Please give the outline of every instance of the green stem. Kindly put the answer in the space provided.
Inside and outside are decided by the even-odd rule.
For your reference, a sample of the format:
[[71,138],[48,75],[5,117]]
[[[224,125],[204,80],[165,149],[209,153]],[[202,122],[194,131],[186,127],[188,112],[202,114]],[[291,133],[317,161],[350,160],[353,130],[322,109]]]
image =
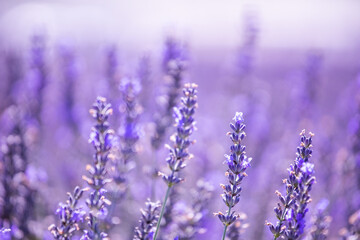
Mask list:
[[[225,225],[223,233],[222,240],[225,240],[227,228],[228,228],[228,225]],[[229,207],[228,211],[227,216],[229,216],[231,211],[231,207]]]
[[226,232],[228,225],[226,225],[223,232],[222,240],[225,240]]
[[154,235],[153,240],[156,240],[156,238],[160,229],[160,225],[165,209],[166,204],[168,199],[171,188],[171,186],[168,186],[168,187],[165,197],[162,207],[161,211],[157,224],[156,230]]

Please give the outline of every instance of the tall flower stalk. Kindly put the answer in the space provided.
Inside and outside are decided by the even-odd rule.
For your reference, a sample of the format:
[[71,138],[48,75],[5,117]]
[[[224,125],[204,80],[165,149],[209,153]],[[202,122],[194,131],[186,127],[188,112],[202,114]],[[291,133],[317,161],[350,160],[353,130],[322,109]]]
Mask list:
[[16,103],[19,102],[18,98],[20,97],[18,96],[19,92],[22,77],[23,79],[23,62],[21,58],[19,53],[14,52],[16,51],[11,51],[6,54],[5,59],[6,73],[7,81],[6,92],[8,95],[8,99],[5,99],[5,103],[4,108]]
[[182,106],[179,108],[174,108],[174,114],[176,131],[174,135],[170,138],[173,143],[173,147],[169,146],[168,147],[170,151],[169,156],[166,161],[170,170],[170,174],[160,173],[160,174],[167,185],[168,186],[157,225],[153,240],[155,240],[157,237],[167,201],[172,188],[177,184],[183,180],[179,175],[180,171],[186,167],[185,160],[190,158],[191,156],[188,151],[188,147],[194,142],[189,139],[195,128],[195,121],[193,116],[197,107],[197,84],[185,84],[183,91],[184,96],[181,99]]
[[239,216],[233,209],[240,199],[240,194],[242,189],[240,185],[245,176],[247,176],[246,171],[249,166],[250,168],[250,163],[253,159],[246,156],[245,147],[242,142],[246,135],[245,131],[245,126],[244,122],[243,113],[237,111],[233,119],[234,123],[230,123],[230,127],[233,131],[228,133],[233,144],[230,148],[230,155],[225,154],[226,162],[228,166],[228,170],[226,171],[226,175],[228,179],[228,184],[224,185],[222,183],[221,187],[223,188],[224,192],[222,196],[224,202],[228,208],[227,212],[224,215],[222,212],[216,213],[216,214],[224,226],[224,229],[222,237],[223,240],[225,239],[226,235],[227,228],[237,220]]
[[86,213],[83,209],[78,207],[78,202],[81,198],[83,194],[87,189],[82,189],[77,186],[74,190],[73,194],[68,192],[68,199],[65,204],[60,202],[58,209],[56,211],[56,215],[59,217],[60,223],[59,227],[53,224],[47,229],[53,234],[54,239],[61,240],[70,240],[71,238],[76,232],[79,228],[78,223],[83,221],[83,218]]
[[172,120],[172,115],[173,109],[176,105],[182,84],[183,75],[186,68],[186,63],[184,55],[184,51],[179,43],[173,38],[167,38],[165,45],[165,50],[163,58],[163,69],[168,86],[168,90],[165,107],[162,112],[155,116],[155,133],[151,140],[152,146],[157,151],[163,144],[167,129],[171,126]]
[[126,166],[130,161],[134,161],[134,157],[136,153],[135,146],[139,139],[140,132],[139,127],[139,118],[142,111],[142,107],[138,102],[138,96],[141,90],[141,85],[136,79],[132,79],[124,78],[120,86],[120,90],[123,98],[123,103],[120,107],[120,111],[124,117],[123,122],[119,130],[120,135],[121,147],[121,154],[123,161]]
[[159,216],[159,210],[161,205],[160,202],[151,202],[149,199],[146,203],[146,207],[145,209],[141,209],[141,220],[139,221],[140,225],[139,226],[135,228],[135,234],[133,240],[152,240],[155,228],[156,221],[158,220]]
[[181,240],[191,240],[196,239],[197,235],[205,232],[206,230],[202,227],[204,220],[208,213],[208,205],[212,196],[213,186],[209,183],[202,180],[198,180],[195,188],[191,189],[190,194],[192,198],[192,202],[189,207],[185,206],[184,205],[185,209],[182,208],[183,214],[176,214],[174,223],[177,227],[176,231],[179,236]]
[[327,199],[322,199],[318,204],[316,208],[316,214],[313,218],[313,222],[310,234],[312,240],[323,240],[327,239],[328,234],[328,230],[331,222],[331,217],[327,215],[326,210],[328,206],[329,202]]
[[41,114],[43,106],[44,90],[48,83],[48,70],[46,64],[46,60],[45,56],[46,52],[46,43],[45,36],[40,34],[34,34],[31,39],[30,60],[30,80],[32,88],[30,94],[33,94],[33,96],[29,96],[31,100],[30,105],[31,117],[35,119],[39,122],[41,121]]
[[138,79],[143,89],[142,90],[142,94],[139,96],[140,100],[140,104],[146,109],[147,109],[151,106],[152,102],[148,101],[153,97],[153,91],[152,72],[151,59],[150,55],[144,55],[139,61],[136,73]]
[[107,206],[112,203],[105,197],[106,189],[104,188],[107,183],[111,181],[107,176],[106,164],[111,157],[110,153],[113,144],[114,132],[109,126],[108,119],[112,112],[111,104],[107,103],[106,99],[99,96],[91,109],[90,108],[90,113],[97,123],[93,126],[89,141],[94,147],[95,151],[93,164],[86,167],[90,177],[84,176],[83,178],[92,189],[88,198],[87,198],[86,203],[90,210],[87,218],[89,229],[84,231],[83,239],[89,239],[94,240],[107,239],[107,234],[100,229],[100,221],[106,217],[107,213]]
[[76,81],[78,77],[78,73],[76,55],[75,51],[69,46],[64,45],[60,47],[59,52],[62,62],[62,70],[64,83],[63,88],[63,101],[64,119],[67,125],[72,129],[76,131],[78,130],[78,127],[76,119],[76,113],[74,108],[75,106],[75,87]]
[[315,177],[313,176],[314,170],[314,164],[310,163],[310,160],[312,152],[312,138],[314,134],[310,133],[308,138],[305,134],[305,129],[300,134],[300,146],[297,148],[296,157],[294,164],[290,165],[288,178],[283,181],[286,187],[286,195],[284,196],[278,191],[275,192],[278,195],[280,202],[276,208],[274,208],[275,213],[278,220],[277,224],[267,223],[272,234],[273,234],[274,240],[283,237],[290,240],[295,240],[300,238],[304,231],[305,225],[305,216],[308,211],[307,205],[311,200],[309,192],[311,191],[312,186],[315,181]]
[[[33,235],[28,224],[34,217],[34,210],[36,191],[29,184],[29,179],[27,175],[28,165],[27,146],[25,138],[25,129],[20,119],[15,119],[16,122],[1,148],[1,152],[2,156],[1,161],[1,178],[2,190],[0,208],[0,228],[4,227],[14,229],[10,233],[13,239],[26,239]],[[14,117],[19,118],[20,113],[16,112]]]
[[135,159],[137,151],[136,146],[140,136],[139,122],[139,118],[143,109],[138,102],[138,98],[141,88],[140,83],[135,79],[124,78],[121,82],[120,89],[122,97],[122,103],[120,106],[120,111],[122,118],[121,126],[119,129],[120,147],[118,156],[114,159],[113,164],[114,173],[112,177],[115,188],[111,195],[113,195],[111,199],[113,204],[110,206],[108,218],[111,218],[116,208],[116,204],[125,194],[128,187],[126,174],[135,166]]
[[358,210],[350,216],[349,221],[348,219],[349,227],[346,229],[341,229],[340,233],[341,235],[341,240],[352,240],[359,239],[360,237],[360,210]]
[[246,13],[244,18],[243,37],[242,43],[239,50],[237,63],[238,67],[239,74],[240,80],[250,75],[254,68],[255,53],[257,45],[259,29],[257,21],[257,17],[256,13]]
[[227,229],[226,238],[228,240],[239,240],[243,239],[242,236],[244,232],[249,225],[250,224],[244,223],[244,222],[247,217],[246,214],[240,213],[240,215],[238,219],[232,224],[230,226],[228,230]]

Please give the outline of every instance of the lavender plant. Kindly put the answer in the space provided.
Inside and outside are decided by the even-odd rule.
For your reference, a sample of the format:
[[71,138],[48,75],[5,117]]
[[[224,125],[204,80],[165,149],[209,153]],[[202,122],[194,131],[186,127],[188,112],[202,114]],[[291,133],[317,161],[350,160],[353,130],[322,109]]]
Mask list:
[[140,104],[146,109],[147,109],[151,106],[152,102],[148,100],[150,100],[153,96],[152,81],[151,73],[152,75],[151,60],[151,59],[149,55],[144,55],[139,61],[137,69],[137,77],[143,88],[142,93],[139,97],[140,99]]
[[232,211],[236,204],[239,202],[240,198],[241,189],[240,185],[245,176],[247,176],[246,171],[249,166],[252,159],[246,156],[245,147],[242,143],[242,140],[246,137],[245,131],[245,127],[244,120],[242,112],[236,112],[236,113],[233,119],[234,123],[230,123],[230,127],[233,131],[228,133],[233,144],[230,148],[230,155],[225,154],[226,162],[228,166],[228,170],[226,171],[226,175],[228,179],[228,184],[226,185],[221,184],[222,189],[223,187],[224,192],[222,196],[224,202],[228,208],[226,214],[219,212],[215,214],[224,225],[224,229],[222,237],[223,240],[225,239],[227,228],[237,220],[240,216],[233,211]]
[[61,240],[70,240],[75,233],[79,230],[78,222],[83,222],[83,218],[86,213],[82,208],[77,206],[78,202],[81,198],[83,194],[87,189],[82,189],[77,186],[74,190],[73,194],[68,192],[68,199],[65,204],[60,202],[58,209],[56,210],[56,214],[60,221],[59,227],[54,224],[50,225],[48,229],[53,234],[54,239]]
[[165,50],[163,58],[163,70],[167,81],[169,85],[166,104],[165,108],[163,112],[155,116],[154,122],[156,127],[155,134],[152,139],[152,147],[156,150],[158,150],[164,141],[165,136],[167,129],[171,126],[172,120],[172,115],[173,109],[176,105],[182,84],[183,74],[185,69],[186,63],[184,55],[184,51],[181,47],[179,43],[173,38],[167,38],[165,45]]
[[113,145],[114,131],[109,126],[108,119],[112,112],[111,104],[107,103],[106,99],[99,96],[91,109],[90,108],[90,113],[96,121],[96,123],[91,132],[89,141],[95,149],[94,160],[93,164],[86,167],[90,177],[84,176],[82,177],[92,189],[89,196],[86,201],[86,203],[90,210],[86,219],[88,223],[89,229],[84,231],[83,239],[99,240],[100,239],[107,239],[107,234],[100,227],[100,223],[101,219],[105,218],[107,214],[107,205],[112,204],[107,198],[105,194],[106,192],[105,185],[111,181],[107,176],[106,164],[111,157],[110,152]]
[[112,177],[115,188],[111,195],[113,195],[111,199],[113,203],[110,208],[109,217],[112,217],[116,204],[124,195],[128,186],[127,185],[127,173],[135,166],[136,146],[140,136],[139,119],[142,109],[142,108],[138,102],[138,98],[141,88],[140,83],[135,79],[124,78],[121,82],[120,89],[122,97],[122,104],[120,107],[120,111],[122,118],[121,126],[119,130],[120,148],[120,152],[113,162],[113,167],[114,171]]
[[15,104],[20,100],[16,99],[18,98],[17,94],[19,90],[20,86],[21,79],[23,78],[23,63],[22,59],[19,54],[13,51],[10,52],[6,54],[5,62],[7,73],[7,83],[6,91],[8,95],[7,102],[5,100],[5,106],[3,107],[7,107],[13,104]]
[[[176,214],[175,211],[176,203],[179,199],[180,194],[177,188],[174,188],[169,194],[167,205],[166,204],[163,216],[163,222],[161,226],[161,228],[165,230],[166,231],[166,235],[171,234],[173,231],[173,229],[171,229],[174,222],[174,218]],[[169,237],[170,236],[165,236],[165,239]]]
[[238,54],[238,67],[240,78],[243,78],[249,75],[253,70],[254,66],[255,52],[257,44],[259,29],[257,22],[257,16],[253,13],[247,13],[244,18],[244,25],[243,34],[244,38]]
[[331,217],[330,217],[326,214],[326,210],[328,206],[329,202],[327,199],[322,199],[318,204],[316,208],[317,208],[316,214],[313,219],[313,222],[310,234],[312,240],[323,240],[327,239],[329,226],[331,222]]
[[30,186],[28,177],[26,173],[28,169],[28,164],[27,147],[25,137],[25,128],[21,118],[20,110],[16,108],[15,111],[15,124],[10,134],[6,139],[1,149],[2,155],[2,160],[1,164],[2,170],[1,180],[3,188],[0,213],[0,227],[12,228],[11,235],[13,239],[27,239],[33,237],[33,234],[29,228],[29,221],[34,218],[34,210],[36,190]]
[[315,177],[313,176],[314,170],[314,164],[310,163],[310,160],[312,152],[312,139],[313,135],[311,132],[309,137],[306,137],[304,129],[300,134],[300,145],[297,149],[296,158],[294,164],[290,165],[289,172],[289,177],[284,182],[286,189],[286,194],[284,197],[279,191],[275,191],[278,196],[280,201],[274,210],[278,221],[275,227],[272,223],[267,223],[268,226],[275,239],[282,237],[295,240],[300,238],[304,231],[305,225],[305,216],[308,211],[307,205],[311,200],[309,192],[311,191],[312,186],[315,181]]
[[195,128],[195,121],[193,116],[197,107],[197,84],[185,84],[183,91],[184,95],[181,100],[182,106],[179,108],[174,108],[174,114],[176,130],[175,134],[171,138],[172,143],[173,141],[173,146],[168,146],[170,151],[169,156],[166,161],[171,172],[170,174],[160,173],[160,174],[167,185],[168,186],[164,200],[162,204],[162,208],[153,239],[156,240],[160,227],[161,222],[164,212],[167,201],[172,188],[183,180],[179,175],[180,171],[186,167],[185,160],[191,157],[188,151],[188,147],[194,142],[189,139]]
[[244,223],[244,222],[247,217],[245,214],[241,213],[240,212],[239,217],[233,224],[231,224],[226,234],[226,239],[229,240],[239,240],[243,239],[242,236],[242,235],[247,227],[248,229],[248,224]]
[[359,239],[360,237],[360,210],[358,210],[350,216],[349,221],[349,227],[346,229],[342,229],[340,232],[341,238],[342,240],[346,240]]
[[124,117],[122,125],[119,130],[121,143],[121,154],[124,164],[129,164],[130,161],[134,161],[134,156],[136,153],[136,143],[138,142],[140,134],[139,123],[139,118],[142,111],[142,107],[138,102],[138,96],[141,90],[141,85],[136,79],[132,79],[124,78],[121,83],[120,90],[123,97],[123,104],[120,108],[120,111]]
[[75,131],[79,130],[78,129],[76,118],[76,113],[74,108],[75,104],[75,97],[74,99],[75,91],[75,84],[77,80],[78,76],[77,62],[74,49],[68,46],[60,46],[60,54],[62,62],[62,70],[64,82],[63,88],[63,92],[64,96],[63,99],[64,119],[66,123],[71,128]]
[[350,137],[350,144],[351,154],[344,164],[343,167],[343,178],[347,180],[346,184],[347,188],[343,190],[348,202],[346,212],[346,218],[349,218],[354,212],[360,208],[359,193],[360,195],[360,136],[360,93],[359,89],[360,85],[360,74],[357,80],[355,99],[351,99],[351,102],[353,102],[356,109],[356,111],[350,121],[349,126],[349,130],[348,134]]
[[105,71],[105,75],[111,86],[118,86],[119,83],[117,78],[119,62],[118,57],[118,51],[116,45],[110,45],[106,50],[106,54]]
[[145,209],[141,209],[141,220],[139,220],[140,225],[139,226],[135,228],[135,234],[133,239],[136,240],[152,240],[153,238],[154,233],[155,229],[155,225],[159,217],[159,213],[160,207],[161,206],[160,202],[152,202],[148,199],[146,203],[146,207]]
[[31,89],[31,93],[34,96],[29,96],[31,100],[30,103],[30,112],[33,118],[39,122],[40,122],[41,118],[41,114],[43,106],[44,90],[48,82],[48,70],[46,64],[45,56],[46,52],[46,43],[45,36],[40,34],[33,35],[31,40],[30,61],[30,77],[31,85],[33,89]]
[[208,205],[212,196],[213,188],[210,183],[206,182],[202,180],[198,180],[195,188],[190,191],[192,203],[191,203],[190,207],[185,207],[183,214],[177,214],[178,216],[175,221],[175,223],[177,226],[177,233],[180,239],[187,240],[191,240],[195,239],[198,234],[204,233],[205,230],[202,225],[204,220],[207,215],[208,211]]

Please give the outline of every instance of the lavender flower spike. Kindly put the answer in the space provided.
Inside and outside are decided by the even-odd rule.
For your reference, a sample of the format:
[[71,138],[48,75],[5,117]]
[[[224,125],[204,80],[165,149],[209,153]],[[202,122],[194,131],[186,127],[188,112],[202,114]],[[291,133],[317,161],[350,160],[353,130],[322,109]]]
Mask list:
[[168,186],[164,201],[162,207],[156,230],[154,236],[153,240],[155,240],[157,236],[160,226],[161,221],[169,195],[171,188],[175,185],[182,181],[182,179],[179,175],[179,173],[186,165],[184,161],[192,156],[188,152],[188,147],[194,142],[189,139],[195,128],[195,121],[193,116],[197,107],[197,84],[185,84],[183,91],[184,96],[181,99],[182,107],[178,108],[174,108],[174,115],[175,121],[176,133],[170,138],[173,143],[173,147],[168,146],[170,151],[169,156],[167,159],[168,166],[171,171],[168,175],[164,173],[159,173]]
[[74,190],[74,194],[68,193],[68,199],[65,204],[61,203],[59,204],[59,208],[55,211],[59,218],[61,223],[59,227],[54,225],[49,226],[49,231],[53,234],[54,239],[61,240],[70,240],[74,233],[79,229],[78,222],[83,221],[83,218],[86,212],[80,208],[77,208],[77,204],[79,200],[87,189],[81,189],[77,186]]
[[202,227],[204,220],[208,213],[207,209],[211,198],[212,197],[213,187],[209,182],[205,182],[205,181],[201,179],[197,181],[195,189],[191,189],[190,194],[192,198],[192,202],[189,207],[183,206],[186,208],[182,210],[185,213],[176,215],[180,215],[175,219],[175,223],[177,226],[177,232],[180,239],[185,240],[192,240],[197,239],[197,235],[204,233],[207,230]]
[[167,38],[165,45],[165,50],[163,58],[163,69],[165,76],[165,78],[169,84],[168,89],[166,105],[164,110],[161,114],[155,115],[155,121],[154,119],[156,125],[155,134],[151,140],[152,146],[157,151],[162,145],[168,128],[171,126],[172,120],[171,116],[173,109],[176,105],[182,84],[183,76],[186,69],[186,65],[187,59],[185,55],[185,50],[177,40],[173,38]]
[[134,156],[136,153],[135,146],[138,140],[139,140],[140,132],[138,124],[140,115],[142,111],[142,107],[138,102],[138,97],[141,90],[141,85],[137,79],[133,79],[123,78],[120,86],[120,90],[122,94],[123,98],[123,105],[119,107],[121,112],[124,116],[123,123],[119,131],[121,140],[123,144],[121,151],[124,163],[127,164],[131,161],[133,161]]
[[234,212],[236,211],[231,211],[235,205],[239,202],[241,189],[240,185],[244,177],[247,176],[245,172],[250,165],[252,158],[247,158],[245,150],[245,146],[241,144],[246,135],[244,130],[245,128],[244,120],[242,112],[236,112],[234,119],[233,117],[234,123],[229,123],[233,132],[228,133],[233,144],[230,148],[230,155],[225,155],[228,168],[226,175],[228,179],[229,183],[226,185],[221,185],[224,191],[222,195],[223,200],[228,208],[226,215],[220,212],[215,214],[219,217],[220,221],[224,224],[224,230],[222,238],[224,240],[226,235],[227,228],[239,218],[239,215]]
[[14,117],[15,123],[11,132],[6,138],[0,149],[1,158],[0,161],[1,174],[0,182],[2,191],[0,199],[0,228],[11,228],[11,239],[21,239],[25,236],[32,236],[33,232],[32,232],[28,222],[34,219],[34,209],[36,190],[28,184],[29,180],[26,174],[28,167],[29,161],[27,152],[26,129],[21,119],[22,114],[15,108],[15,116]]
[[89,141],[95,149],[94,160],[93,165],[87,165],[87,170],[90,176],[90,177],[83,176],[83,178],[89,185],[92,189],[89,198],[85,201],[90,210],[89,215],[87,218],[90,231],[85,230],[84,233],[83,239],[107,239],[107,234],[101,231],[99,224],[99,220],[105,218],[107,214],[107,209],[106,205],[110,205],[111,203],[105,196],[106,191],[104,187],[107,183],[111,181],[107,176],[106,168],[106,164],[111,157],[110,152],[112,148],[114,136],[114,131],[109,128],[108,118],[112,113],[113,111],[110,104],[108,104],[105,98],[98,97],[91,110],[90,108],[90,113],[96,121],[96,125],[93,127]]
[[146,203],[146,209],[141,209],[141,211],[142,219],[138,222],[140,222],[140,226],[135,228],[135,235],[133,239],[136,240],[152,240],[155,228],[156,221],[158,220],[159,216],[159,210],[161,205],[160,202],[151,202],[149,199]]
[[312,140],[313,134],[310,132],[310,137],[306,137],[304,129],[300,134],[300,145],[297,149],[297,156],[295,161],[288,170],[289,172],[289,177],[283,181],[286,186],[286,194],[284,197],[280,192],[276,191],[280,201],[274,210],[278,221],[275,227],[272,223],[267,223],[267,224],[275,239],[280,237],[284,237],[287,239],[295,240],[300,238],[304,231],[305,225],[305,216],[308,211],[307,205],[311,200],[309,193],[315,180],[314,174],[314,164],[309,162],[312,152]]
[[326,210],[329,204],[329,202],[327,199],[323,199],[318,203],[317,207],[317,211],[315,217],[314,215],[313,224],[310,234],[312,240],[323,240],[327,239],[328,232],[329,226],[331,222],[331,217],[326,214]]

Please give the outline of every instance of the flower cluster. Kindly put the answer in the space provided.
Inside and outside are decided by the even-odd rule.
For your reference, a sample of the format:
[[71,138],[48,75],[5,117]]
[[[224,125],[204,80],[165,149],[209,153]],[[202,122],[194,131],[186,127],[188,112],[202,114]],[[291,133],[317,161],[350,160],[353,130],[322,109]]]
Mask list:
[[33,214],[35,191],[29,184],[29,180],[27,175],[28,165],[27,148],[24,137],[24,129],[20,120],[13,128],[10,135],[6,139],[1,148],[2,157],[0,166],[2,171],[1,176],[2,191],[0,207],[0,226],[13,229],[11,235],[13,239],[21,239],[25,236],[29,236],[32,234],[29,228],[28,223],[33,216]]
[[191,190],[190,193],[192,198],[192,202],[189,208],[185,206],[182,214],[176,214],[175,224],[177,225],[177,232],[180,238],[184,240],[191,240],[196,239],[197,234],[205,233],[205,228],[202,228],[202,224],[208,212],[207,207],[212,196],[213,188],[211,184],[202,180],[199,180],[196,185],[196,188]]
[[244,19],[243,40],[239,50],[238,57],[238,67],[240,78],[243,78],[249,75],[253,71],[254,67],[255,53],[257,45],[259,28],[257,21],[257,16],[254,14],[247,14]]
[[138,95],[141,89],[139,82],[135,79],[122,78],[120,89],[123,101],[122,105],[120,107],[120,111],[122,118],[121,126],[119,130],[119,138],[120,140],[119,149],[115,150],[116,154],[113,163],[113,172],[112,177],[114,188],[111,194],[112,205],[110,209],[108,218],[111,218],[115,210],[117,202],[124,197],[127,187],[128,187],[127,174],[135,165],[135,158],[137,150],[136,145],[140,136],[139,124],[138,123],[142,109],[138,101]]
[[159,217],[159,210],[161,205],[160,202],[151,202],[149,199],[146,203],[146,207],[145,209],[141,209],[141,220],[139,221],[140,225],[140,226],[136,227],[135,230],[134,240],[152,240],[154,234],[155,226],[156,223]]
[[184,85],[183,93],[184,95],[181,99],[182,106],[179,108],[174,108],[174,114],[176,131],[174,135],[171,136],[171,140],[173,143],[173,147],[167,146],[170,151],[169,156],[166,161],[171,172],[170,174],[160,173],[159,174],[164,180],[168,187],[164,200],[154,236],[154,240],[156,239],[160,226],[161,220],[163,216],[165,209],[166,204],[170,194],[172,187],[182,181],[182,179],[179,175],[181,170],[186,167],[185,160],[191,156],[188,152],[188,148],[193,142],[189,138],[195,129],[195,121],[193,116],[197,107],[197,85],[193,83],[191,84],[189,83]]
[[226,234],[226,239],[231,240],[239,240],[243,239],[242,236],[242,235],[247,227],[248,228],[249,225],[245,223],[244,222],[247,217],[246,214],[242,213],[243,214],[240,214],[238,219],[230,226]]
[[5,100],[5,107],[15,104],[19,102],[18,96],[17,95],[20,89],[20,82],[23,77],[24,72],[23,67],[23,61],[20,56],[21,55],[15,52],[16,51],[12,51],[8,53],[7,53],[5,58],[5,62],[7,75],[7,81],[8,83],[5,89],[5,91],[9,93],[9,98],[7,99],[3,99],[4,102]]
[[121,143],[122,147],[121,152],[122,158],[125,164],[132,160],[136,152],[135,145],[139,138],[140,132],[138,124],[139,119],[142,109],[137,100],[139,94],[141,90],[141,85],[136,79],[132,79],[124,78],[121,82],[120,89],[123,99],[123,104],[120,108],[120,111],[124,117],[123,122],[119,130]]
[[75,86],[77,78],[78,73],[76,57],[75,50],[70,47],[65,45],[61,45],[59,49],[59,53],[61,57],[62,63],[62,69],[64,82],[63,87],[63,107],[64,117],[65,123],[69,125],[69,127],[76,131],[78,130],[76,118],[76,113],[74,108],[75,106]]
[[170,151],[169,156],[166,160],[168,164],[169,169],[171,170],[171,174],[168,175],[161,173],[163,179],[167,184],[170,187],[180,182],[182,178],[178,176],[179,172],[186,166],[185,160],[191,156],[188,152],[188,147],[194,142],[189,139],[195,128],[195,121],[193,116],[197,107],[197,84],[185,84],[183,92],[184,96],[181,100],[183,106],[179,108],[175,107],[174,110],[174,116],[175,120],[176,132],[171,138],[173,143],[173,147],[168,146]]
[[231,225],[239,216],[232,210],[235,205],[239,202],[240,198],[241,189],[240,185],[242,181],[246,175],[246,171],[249,166],[252,159],[246,156],[245,147],[242,142],[246,135],[244,129],[245,131],[245,126],[244,122],[243,113],[237,111],[233,119],[235,123],[230,123],[230,127],[233,131],[228,133],[233,144],[230,148],[230,155],[225,155],[226,161],[228,168],[226,175],[228,179],[228,184],[220,186],[225,190],[222,196],[224,202],[228,208],[226,215],[220,212],[216,214],[225,227],[222,239],[225,239],[226,231],[227,227]]
[[316,215],[314,217],[313,224],[311,230],[311,239],[314,240],[324,240],[327,238],[329,226],[331,222],[331,217],[327,216],[326,214],[326,210],[328,206],[329,202],[327,199],[323,199],[319,203],[318,202]]
[[90,177],[83,176],[83,178],[92,189],[86,203],[90,210],[88,218],[89,231],[85,230],[84,239],[106,239],[107,235],[106,233],[101,231],[99,224],[99,219],[107,216],[107,209],[106,205],[111,205],[110,201],[105,196],[106,191],[104,187],[111,180],[107,178],[106,164],[111,157],[110,154],[113,143],[114,135],[114,131],[109,128],[108,119],[112,112],[111,104],[107,103],[106,98],[98,97],[91,110],[90,113],[96,121],[96,123],[91,132],[89,141],[95,149],[94,160],[93,165],[87,165],[87,170],[90,176]]
[[349,225],[348,229],[341,229],[340,233],[341,237],[342,240],[346,240],[359,239],[360,237],[360,210],[358,210],[350,216],[349,221]]
[[140,82],[142,87],[142,92],[140,96],[139,97],[140,104],[146,109],[150,108],[152,104],[152,102],[148,100],[153,98],[151,97],[153,97],[152,91],[153,93],[152,85],[153,81],[152,80],[152,71],[151,60],[150,56],[147,54],[140,58],[137,69],[136,74],[136,75]]
[[68,193],[68,199],[65,204],[60,202],[58,209],[56,210],[56,214],[60,220],[60,226],[56,226],[53,224],[49,227],[49,231],[53,234],[54,239],[61,240],[70,240],[71,238],[79,228],[78,223],[83,222],[83,218],[86,213],[83,209],[77,207],[79,199],[81,198],[83,194],[86,189],[82,189],[77,186],[74,190],[73,194]]
[[34,34],[31,40],[30,61],[30,69],[31,67],[30,76],[31,85],[33,88],[30,93],[35,95],[30,97],[31,101],[30,106],[32,117],[36,119],[39,123],[41,118],[41,113],[43,106],[44,89],[48,83],[48,75],[45,56],[46,52],[46,40],[44,35],[40,34]]
[[105,75],[107,79],[107,80],[111,86],[116,86],[118,85],[117,76],[118,67],[119,63],[118,56],[118,50],[115,44],[108,46],[105,53],[106,54],[105,71]]
[[169,83],[166,105],[163,113],[155,116],[155,126],[156,124],[155,134],[152,139],[152,145],[155,150],[159,149],[163,142],[167,130],[170,125],[171,127],[172,119],[172,114],[173,108],[177,105],[178,98],[182,84],[183,74],[185,70],[186,60],[185,62],[184,51],[179,43],[173,38],[167,38],[166,45],[163,60],[163,68],[167,82]]
[[289,177],[284,182],[286,186],[286,194],[284,197],[280,192],[276,192],[279,198],[280,202],[274,210],[278,221],[275,227],[272,223],[267,223],[271,232],[274,236],[274,239],[278,239],[281,235],[289,239],[299,239],[304,232],[305,224],[305,216],[308,211],[307,205],[311,200],[309,192],[311,191],[312,186],[315,181],[315,177],[313,176],[314,170],[314,164],[309,162],[312,152],[312,139],[313,135],[311,132],[309,137],[306,137],[304,129],[300,135],[300,145],[297,149],[297,156],[295,162],[289,167]]

